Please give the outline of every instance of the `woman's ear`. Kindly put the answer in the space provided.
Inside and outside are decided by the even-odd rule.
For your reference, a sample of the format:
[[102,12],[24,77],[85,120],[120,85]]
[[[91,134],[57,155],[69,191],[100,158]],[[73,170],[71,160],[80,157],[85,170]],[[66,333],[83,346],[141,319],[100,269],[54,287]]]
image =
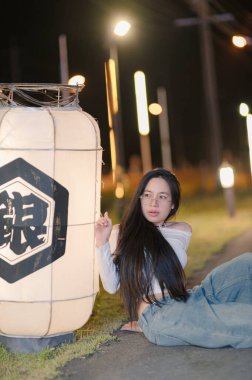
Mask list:
[[169,212],[169,217],[170,217],[176,214],[176,209],[174,203],[171,207],[170,214]]

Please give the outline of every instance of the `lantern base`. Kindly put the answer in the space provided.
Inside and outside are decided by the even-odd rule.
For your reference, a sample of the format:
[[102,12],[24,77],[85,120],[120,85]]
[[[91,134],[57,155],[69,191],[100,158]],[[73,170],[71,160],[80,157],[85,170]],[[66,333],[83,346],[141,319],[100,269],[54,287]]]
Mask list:
[[38,337],[13,336],[4,335],[0,335],[0,343],[2,343],[6,346],[9,351],[19,353],[34,353],[39,352],[45,349],[45,348],[49,348],[56,347],[62,344],[69,343],[73,343],[75,339],[74,332],[68,332],[68,333]]

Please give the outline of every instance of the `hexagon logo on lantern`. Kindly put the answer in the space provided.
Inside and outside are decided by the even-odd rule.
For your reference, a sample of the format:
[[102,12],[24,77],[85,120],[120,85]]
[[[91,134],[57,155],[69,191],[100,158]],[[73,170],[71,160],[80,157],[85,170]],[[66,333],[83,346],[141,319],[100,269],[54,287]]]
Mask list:
[[63,255],[65,251],[67,225],[68,203],[68,191],[56,181],[21,158],[19,158],[0,168],[0,277],[9,282],[12,283],[25,277],[51,263]]

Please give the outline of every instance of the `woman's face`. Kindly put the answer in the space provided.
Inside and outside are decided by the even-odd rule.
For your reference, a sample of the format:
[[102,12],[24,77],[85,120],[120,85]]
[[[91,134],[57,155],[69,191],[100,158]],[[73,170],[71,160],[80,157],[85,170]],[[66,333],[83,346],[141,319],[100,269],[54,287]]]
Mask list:
[[174,206],[172,202],[171,190],[167,182],[162,178],[152,178],[148,183],[143,193],[140,198],[142,211],[144,216],[148,221],[153,223],[156,225],[162,224],[168,216],[171,210]]

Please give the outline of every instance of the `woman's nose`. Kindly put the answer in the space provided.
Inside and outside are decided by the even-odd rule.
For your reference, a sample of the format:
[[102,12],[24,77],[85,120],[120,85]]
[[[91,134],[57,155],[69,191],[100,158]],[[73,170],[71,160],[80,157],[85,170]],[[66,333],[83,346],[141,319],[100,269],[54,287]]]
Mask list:
[[154,203],[154,205],[158,205],[158,201],[157,198],[153,197],[153,199],[152,197],[150,202],[152,206]]

